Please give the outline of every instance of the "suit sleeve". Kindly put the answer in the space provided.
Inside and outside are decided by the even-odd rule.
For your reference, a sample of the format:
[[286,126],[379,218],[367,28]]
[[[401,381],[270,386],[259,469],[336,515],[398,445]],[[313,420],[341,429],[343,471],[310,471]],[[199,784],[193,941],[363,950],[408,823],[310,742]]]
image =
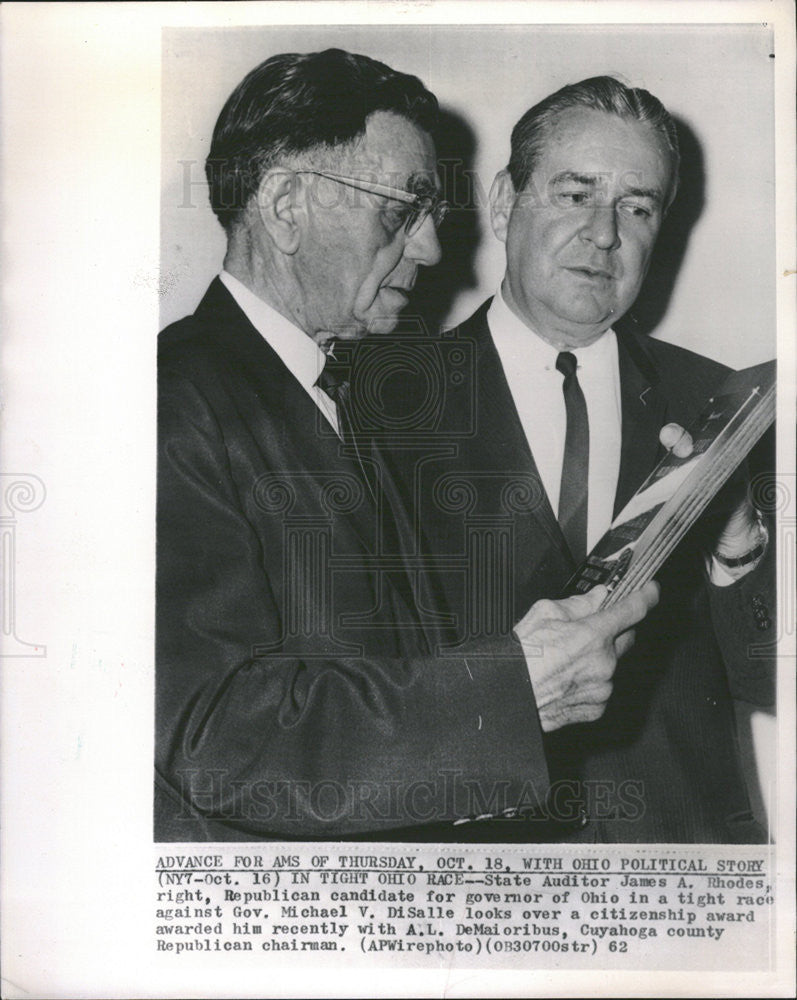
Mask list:
[[278,588],[300,583],[282,575],[281,554],[264,550],[263,536],[249,518],[231,467],[236,442],[227,439],[215,410],[192,381],[164,372],[159,405],[157,620],[157,771],[163,798],[174,806],[167,839],[199,839],[179,832],[200,818],[237,837],[329,837],[458,820],[482,812],[500,812],[546,794],[547,774],[531,687],[523,659],[509,640],[491,659],[379,656],[279,646],[285,606]]
[[[706,580],[711,623],[726,669],[729,688],[733,698],[760,707],[769,707],[775,704],[775,670],[774,647],[776,632],[774,625],[776,603],[774,526],[769,524],[770,539],[766,553],[756,568],[733,584],[718,586]],[[724,365],[677,350],[665,369],[671,373],[667,385],[668,398],[680,401],[679,405],[667,417],[689,426],[711,393],[731,371]],[[754,462],[752,452],[732,477],[748,486],[751,473],[774,467],[774,452],[760,453]],[[710,510],[694,529],[706,554],[713,550],[718,530],[716,523],[706,522]],[[767,437],[754,451],[759,451],[764,446],[774,448],[774,438]],[[657,345],[657,350],[671,353],[675,350],[669,345]]]
[[766,552],[758,565],[741,579],[727,586],[707,584],[714,631],[725,662],[731,694],[736,699],[760,707],[772,707],[775,703],[775,647],[777,631],[774,624],[776,603],[774,530],[770,526],[770,538]]

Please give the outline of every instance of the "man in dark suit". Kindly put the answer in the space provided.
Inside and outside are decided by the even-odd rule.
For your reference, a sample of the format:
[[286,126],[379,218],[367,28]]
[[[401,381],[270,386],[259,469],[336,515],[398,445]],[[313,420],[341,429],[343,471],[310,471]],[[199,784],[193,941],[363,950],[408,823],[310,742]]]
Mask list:
[[[416,521],[446,585],[448,605],[456,614],[461,642],[491,641],[522,621],[537,628],[548,596],[562,593],[571,575],[663,454],[662,444],[688,455],[692,441],[681,435],[727,372],[723,366],[678,347],[612,329],[639,293],[664,215],[676,193],[679,155],[675,126],[655,97],[603,76],[562,89],[528,111],[513,130],[510,163],[495,179],[490,197],[492,228],[506,247],[507,269],[500,291],[459,328],[443,338],[435,428],[427,437],[406,435],[390,454],[394,473],[416,505]],[[740,770],[734,724],[734,700],[766,706],[774,701],[772,664],[747,652],[772,636],[772,546],[742,484],[726,492],[724,507],[693,531],[659,576],[663,600],[639,628],[634,649],[619,661],[604,713],[589,724],[563,726],[545,739],[551,774],[585,804],[597,840],[653,842],[757,842],[767,836],[753,817]],[[474,356],[466,371],[447,360],[469,352]],[[401,383],[402,397],[412,400],[407,384]],[[399,408],[390,417],[400,427]]]
[[547,814],[542,809],[549,782],[541,732],[600,712],[616,659],[633,641],[628,631],[657,600],[654,585],[608,611],[598,612],[599,594],[548,603],[537,619],[472,650],[438,656],[446,623],[444,613],[416,592],[410,526],[394,488],[350,430],[350,380],[344,368],[349,347],[368,333],[387,333],[394,328],[421,266],[433,265],[441,254],[435,230],[446,211],[439,198],[433,139],[437,101],[418,81],[362,56],[331,50],[316,54],[275,56],[253,70],[230,96],[216,124],[207,166],[211,203],[228,236],[224,268],[193,315],[164,330],[160,340],[157,601],[156,838],[166,840],[339,837],[459,838],[487,814],[513,814],[522,806],[537,812],[525,839],[541,839]]

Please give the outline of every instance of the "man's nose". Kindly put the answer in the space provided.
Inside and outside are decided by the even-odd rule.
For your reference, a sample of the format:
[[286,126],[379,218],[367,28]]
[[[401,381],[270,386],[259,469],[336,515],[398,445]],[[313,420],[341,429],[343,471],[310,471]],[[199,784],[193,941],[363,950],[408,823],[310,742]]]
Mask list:
[[440,262],[442,251],[435,225],[431,215],[428,215],[415,233],[408,237],[405,244],[404,255],[408,257],[420,265],[427,266],[432,266]]
[[594,206],[582,232],[583,238],[587,239],[600,249],[605,250],[617,249],[621,243],[618,229],[616,212],[614,206],[610,205]]

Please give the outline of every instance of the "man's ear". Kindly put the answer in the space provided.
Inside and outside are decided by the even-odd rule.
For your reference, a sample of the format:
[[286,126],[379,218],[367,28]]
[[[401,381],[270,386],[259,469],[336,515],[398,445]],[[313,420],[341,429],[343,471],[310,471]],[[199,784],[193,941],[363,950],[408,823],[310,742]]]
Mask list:
[[497,174],[493,182],[489,196],[491,225],[496,236],[501,242],[506,242],[509,221],[515,200],[515,188],[508,172],[505,168]]
[[294,254],[298,248],[301,234],[298,215],[295,202],[296,175],[289,171],[275,168],[266,172],[261,181],[257,193],[257,209],[259,217],[266,231],[279,250],[287,254]]

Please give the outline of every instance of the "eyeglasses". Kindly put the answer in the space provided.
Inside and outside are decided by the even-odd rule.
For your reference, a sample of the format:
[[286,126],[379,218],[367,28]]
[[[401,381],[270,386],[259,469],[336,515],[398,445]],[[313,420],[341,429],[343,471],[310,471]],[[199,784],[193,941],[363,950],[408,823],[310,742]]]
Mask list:
[[403,226],[405,232],[409,237],[418,232],[427,218],[431,217],[434,227],[438,229],[452,206],[446,201],[441,200],[437,194],[429,195],[415,194],[399,188],[328,172],[309,170],[296,170],[295,174],[308,174],[326,178],[358,190],[399,201],[410,207],[406,217],[402,217],[396,231]]

